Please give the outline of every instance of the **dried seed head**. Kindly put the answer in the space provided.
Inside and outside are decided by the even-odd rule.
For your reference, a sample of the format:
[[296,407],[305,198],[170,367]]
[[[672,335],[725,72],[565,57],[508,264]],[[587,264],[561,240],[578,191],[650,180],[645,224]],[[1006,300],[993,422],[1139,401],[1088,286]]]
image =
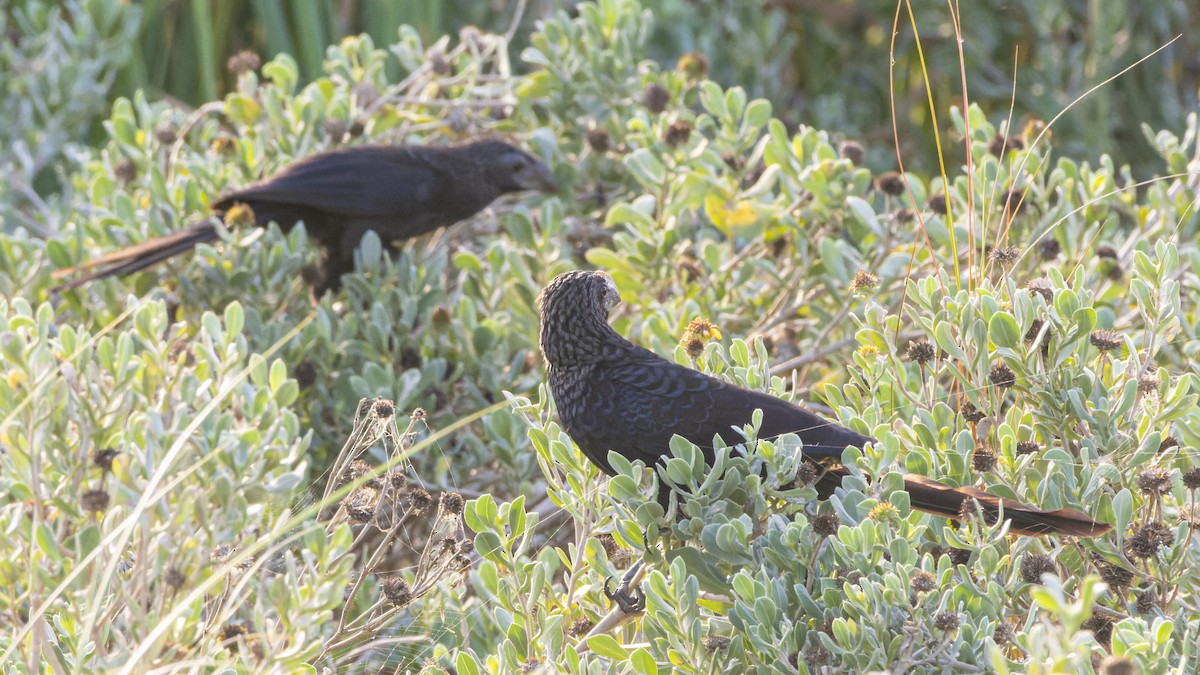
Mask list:
[[971,558],[971,551],[966,549],[949,548],[944,552],[949,558],[954,565],[965,565],[969,563]]
[[815,483],[818,477],[817,469],[811,463],[805,462],[800,465],[796,473],[795,484],[806,486]]
[[1118,260],[1114,257],[1101,257],[1098,263],[1098,270],[1106,277],[1114,281],[1121,280],[1124,275],[1124,269]]
[[106,490],[100,489],[84,491],[80,497],[80,503],[81,507],[85,512],[94,513],[101,513],[108,509],[110,502],[110,497]]
[[354,84],[351,88],[351,94],[355,98],[359,109],[366,109],[370,108],[377,102],[380,97],[380,92],[372,82],[361,81]]
[[905,181],[901,173],[894,171],[888,171],[877,176],[875,182],[877,189],[886,194],[892,196],[898,196],[904,194],[905,190]]
[[601,545],[604,550],[606,555],[610,560],[620,548],[612,534],[607,533],[603,533],[596,536],[597,540]]
[[695,360],[704,352],[705,343],[701,338],[693,336],[685,337],[684,344],[685,350],[690,359]]
[[293,375],[300,389],[307,389],[314,385],[318,374],[316,365],[312,361],[304,360],[295,366],[293,370]]
[[443,492],[440,498],[439,509],[448,513],[455,515],[462,514],[465,503],[465,500],[461,494],[456,492]]
[[1084,622],[1082,629],[1093,632],[1096,640],[1108,650],[1111,644],[1112,630],[1113,624],[1111,620],[1103,616],[1094,613],[1091,618]]
[[1048,356],[1051,330],[1047,329],[1044,336],[1038,339],[1042,332],[1045,322],[1040,319],[1033,319],[1029,328],[1024,337],[1024,341],[1028,343],[1035,343],[1040,346],[1040,350],[1043,357]]
[[1146,395],[1157,392],[1159,384],[1157,375],[1153,372],[1145,372],[1138,379],[1138,392],[1143,395]]
[[1136,481],[1139,491],[1147,495],[1161,495],[1169,492],[1171,485],[1170,471],[1162,468],[1149,468],[1142,472],[1138,475]]
[[1025,555],[1022,559],[1019,570],[1019,575],[1022,580],[1028,583],[1042,583],[1041,579],[1044,574],[1051,573],[1056,573],[1054,562],[1047,556],[1039,553],[1031,552]]
[[664,87],[656,83],[653,83],[645,87],[641,94],[641,101],[643,106],[652,114],[656,115],[662,113],[666,108],[670,100],[670,94]]
[[[985,473],[993,471],[997,465],[997,456],[992,450],[980,447],[976,449],[972,456],[972,464],[975,471],[979,473]],[[965,500],[964,507],[969,502],[975,500]],[[975,513],[974,508],[972,508],[972,513]]]
[[838,148],[838,152],[841,157],[850,161],[856,166],[861,166],[865,158],[865,151],[862,145],[856,141],[848,140],[841,143]]
[[444,51],[439,49],[431,51],[427,54],[428,62],[433,73],[438,76],[445,77],[452,75],[454,72],[454,65],[447,57]]
[[588,634],[595,625],[595,622],[585,618],[581,618],[572,622],[567,632],[568,636],[575,638],[579,638]]
[[934,627],[944,632],[953,632],[958,630],[961,624],[960,616],[956,612],[943,611],[934,616]]
[[476,549],[474,542],[470,539],[465,538],[457,541],[457,553],[463,555],[471,555]]
[[1095,347],[1102,352],[1110,352],[1120,349],[1124,344],[1121,334],[1117,331],[1104,329],[1098,329],[1091,332],[1090,339],[1090,343]]
[[606,130],[598,128],[592,128],[587,131],[585,136],[587,144],[593,152],[600,154],[607,153],[611,148],[610,136]]
[[1190,490],[1195,490],[1200,487],[1200,468],[1194,467],[1183,473],[1182,480],[1184,486]]
[[1043,277],[1029,280],[1024,287],[1031,294],[1041,295],[1047,303],[1053,302],[1054,296],[1054,291],[1048,279]]
[[703,54],[696,52],[689,52],[680,57],[677,62],[677,70],[683,74],[688,80],[695,81],[703,79],[708,74],[710,65],[708,59]]
[[1135,527],[1132,533],[1126,538],[1124,547],[1126,554],[1134,558],[1147,559],[1155,557],[1163,546],[1170,546],[1174,541],[1174,533],[1165,523],[1155,521],[1143,524]]
[[472,564],[471,560],[468,556],[461,554],[455,554],[451,561],[450,567],[453,571],[462,572],[469,570]]
[[690,284],[701,279],[705,276],[703,268],[700,263],[693,259],[688,257],[684,257],[678,263],[678,268],[685,282]]
[[1140,670],[1136,663],[1128,657],[1120,656],[1110,656],[1101,663],[1098,672],[1102,675],[1138,675]]
[[348,128],[348,124],[344,121],[338,118],[331,117],[324,120],[322,124],[322,128],[329,137],[335,142],[341,142]]
[[427,419],[427,412],[423,408],[419,408],[414,409],[410,415],[410,419],[414,421],[421,421]]
[[925,339],[918,339],[909,343],[906,353],[908,359],[915,361],[919,364],[923,365],[936,358],[936,351],[933,345]]
[[178,139],[177,131],[173,125],[167,124],[159,125],[155,130],[155,137],[158,142],[163,145],[173,145]]
[[395,411],[394,405],[390,400],[380,399],[373,404],[373,412],[379,419],[386,419],[390,418],[394,415]]
[[414,516],[422,513],[432,505],[433,501],[432,495],[423,488],[415,487],[410,490],[408,495]]
[[[360,459],[356,459],[346,468],[341,485],[345,485],[351,482],[358,480],[371,473],[373,468],[365,461]],[[377,490],[382,488],[382,483],[378,475],[370,478],[363,485]]]
[[873,288],[879,286],[880,280],[877,275],[864,269],[859,269],[856,273],[852,281],[850,288],[851,292],[857,292]]
[[1055,238],[1047,236],[1039,240],[1037,246],[1038,253],[1042,260],[1050,261],[1057,258],[1061,251],[1061,243]]
[[[828,650],[817,641],[804,650],[804,659],[810,670],[815,670],[814,666],[821,666],[829,662],[831,656]],[[793,666],[797,665],[793,663]]]
[[1003,202],[1006,212],[1015,215],[1023,213],[1029,200],[1028,199],[1025,192],[1021,190],[1014,189],[1006,192],[1003,196]]
[[1158,604],[1157,592],[1152,588],[1150,588],[1138,595],[1135,604],[1136,611],[1140,614],[1149,614],[1154,611]]
[[374,517],[379,505],[379,493],[377,489],[364,484],[352,492],[342,501],[342,505],[351,519],[359,523],[369,523]]
[[913,590],[919,592],[928,592],[936,589],[936,579],[931,573],[922,570],[914,573],[911,578],[911,585]]
[[1004,389],[1010,388],[1015,385],[1017,380],[1015,372],[1006,364],[1002,362],[993,365],[988,374],[988,378],[991,383],[997,387]]
[[1106,259],[1113,260],[1118,260],[1118,253],[1116,248],[1108,244],[1102,244],[1097,247],[1096,254],[1097,258],[1102,260]]
[[943,192],[929,196],[927,203],[928,208],[934,213],[941,215],[947,215],[947,207],[946,196]]
[[706,650],[711,652],[718,651],[724,652],[728,649],[731,641],[729,637],[720,635],[711,635],[706,637],[703,643]]
[[1008,621],[1000,620],[994,629],[992,636],[993,641],[999,645],[1004,645],[1010,643],[1014,643],[1016,638],[1016,630]]
[[113,174],[123,183],[129,183],[137,177],[137,166],[130,160],[124,160],[113,166]]
[[1180,508],[1178,516],[1180,522],[1186,523],[1190,529],[1200,529],[1200,505],[1188,505]]
[[968,399],[963,399],[960,403],[959,408],[959,412],[968,423],[976,423],[985,418],[986,414],[978,410]]
[[837,533],[840,523],[838,516],[833,513],[822,513],[817,515],[813,518],[812,525],[813,532],[819,537],[826,537],[835,535]]
[[244,73],[258,70],[261,65],[261,58],[257,53],[247,50],[243,50],[228,58],[226,65],[228,71],[236,76]]
[[186,581],[186,576],[174,566],[170,566],[165,569],[162,579],[164,583],[173,590],[178,590],[183,586]]
[[210,551],[210,562],[216,564],[224,563],[226,561],[237,551],[237,548],[227,544],[219,544]]
[[1161,441],[1157,452],[1161,454],[1173,448],[1179,447],[1180,443],[1174,436],[1168,435]]
[[1016,444],[1016,453],[1019,455],[1025,455],[1037,453],[1041,449],[1040,444],[1035,441],[1021,441]]
[[690,123],[684,120],[674,120],[668,127],[664,133],[663,138],[666,143],[673,148],[687,143],[691,135],[693,127]]
[[402,607],[410,603],[413,599],[411,589],[408,583],[402,578],[398,576],[388,576],[383,581],[381,585],[381,590],[383,595],[390,604],[395,607]]
[[407,487],[407,476],[402,470],[393,469],[388,471],[385,477],[385,484],[393,490],[399,492]]
[[997,157],[1001,157],[1008,152],[1018,151],[1024,148],[1024,142],[1018,137],[1011,137],[1007,138],[998,132],[989,143],[988,148],[989,153]]
[[1102,579],[1111,587],[1115,589],[1128,587],[1132,584],[1134,577],[1133,572],[1118,565],[1106,562],[1097,562],[1098,571]]
[[896,222],[900,224],[905,224],[911,222],[915,216],[914,211],[910,208],[905,207],[899,209],[894,212],[893,216]]
[[1021,255],[1021,250],[1017,247],[1000,247],[992,249],[989,256],[991,260],[1002,266],[1006,267],[1010,266],[1019,260]]
[[231,623],[223,625],[219,633],[219,639],[224,642],[232,640],[249,633],[249,631],[244,624],[238,623]]

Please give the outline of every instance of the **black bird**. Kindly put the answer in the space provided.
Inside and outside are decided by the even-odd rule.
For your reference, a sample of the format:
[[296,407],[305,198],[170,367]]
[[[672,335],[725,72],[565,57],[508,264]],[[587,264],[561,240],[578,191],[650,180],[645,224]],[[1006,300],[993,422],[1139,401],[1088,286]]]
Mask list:
[[[590,461],[611,476],[614,472],[607,459],[610,450],[652,466],[670,455],[669,442],[676,434],[701,447],[710,465],[713,460],[712,442],[717,435],[729,446],[745,442],[735,430],[750,424],[755,408],[763,411],[759,437],[768,438],[795,432],[803,442],[803,453],[813,463],[836,464],[847,446],[861,447],[874,440],[770,395],[741,388],[667,360],[622,338],[607,322],[608,311],[620,301],[613,278],[602,272],[574,271],[557,276],[538,296],[541,318],[540,345],[547,363],[548,382],[563,427]],[[995,517],[1001,504],[1015,534],[1097,536],[1112,528],[1072,509],[1044,511],[970,487],[954,488],[921,476],[908,474],[903,479],[913,508],[959,520],[967,498],[977,500],[985,515]],[[832,495],[846,472],[835,465],[824,472],[816,486],[822,499]]]
[[[503,194],[530,189],[552,192],[558,190],[550,168],[529,154],[501,140],[486,139],[453,146],[354,146],[318,153],[297,161],[265,180],[222,196],[210,206],[222,220],[236,204],[250,206],[256,226],[264,227],[273,221],[286,231],[302,220],[308,233],[322,248],[320,273],[315,295],[339,288],[341,275],[353,270],[353,254],[366,231],[374,230],[385,243],[414,237],[469,218]],[[92,280],[132,273],[219,237],[213,221],[207,218],[175,233],[159,237],[55,273],[60,279],[82,271],[83,275],[62,284],[55,291],[64,291]]]

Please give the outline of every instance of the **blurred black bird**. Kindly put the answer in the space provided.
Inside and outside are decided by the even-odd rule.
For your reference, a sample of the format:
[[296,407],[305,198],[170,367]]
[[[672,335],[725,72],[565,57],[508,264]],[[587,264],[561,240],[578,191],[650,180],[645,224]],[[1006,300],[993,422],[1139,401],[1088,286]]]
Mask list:
[[[322,249],[319,275],[314,284],[316,297],[340,286],[340,276],[353,270],[353,255],[366,231],[375,231],[384,243],[414,237],[471,217],[503,194],[524,190],[557,191],[552,170],[531,155],[501,140],[486,139],[453,146],[353,146],[315,154],[293,163],[266,180],[221,196],[210,207],[223,221],[239,203],[251,208],[255,226],[264,227],[273,221],[286,231],[302,220],[308,234]],[[135,272],[218,237],[216,226],[208,217],[174,233],[143,242],[56,273],[57,278],[83,273],[54,289],[61,292],[95,279]]]
[[[541,313],[540,345],[547,363],[548,383],[563,427],[589,460],[610,476],[615,473],[607,458],[610,450],[651,467],[670,455],[669,442],[676,434],[701,447],[710,465],[713,461],[712,442],[717,435],[730,446],[745,442],[737,431],[751,422],[754,409],[762,409],[761,439],[795,432],[801,439],[806,460],[823,464],[837,464],[847,446],[863,447],[871,439],[776,397],[738,387],[667,360],[622,338],[607,323],[608,312],[620,299],[613,278],[602,272],[575,271],[559,275],[542,291],[538,299]],[[1005,518],[1012,520],[1011,532],[1032,535],[1053,534],[1096,537],[1112,528],[1072,509],[1044,511],[970,487],[954,488],[922,476],[906,474],[903,480],[913,508],[948,518],[961,520],[966,500],[975,499],[986,516],[995,518],[1002,503]],[[821,498],[830,497],[847,471],[834,465],[826,469],[815,486]]]

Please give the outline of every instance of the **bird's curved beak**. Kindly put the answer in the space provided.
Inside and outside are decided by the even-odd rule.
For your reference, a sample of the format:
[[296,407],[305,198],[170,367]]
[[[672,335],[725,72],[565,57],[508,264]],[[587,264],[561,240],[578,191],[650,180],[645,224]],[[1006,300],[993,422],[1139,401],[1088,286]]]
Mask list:
[[599,270],[595,273],[606,281],[608,290],[604,299],[605,311],[610,310],[620,303],[620,295],[614,279],[606,272]]
[[522,188],[541,191],[548,193],[554,193],[558,191],[558,185],[550,168],[540,161],[528,166],[527,170],[522,172],[517,178],[519,184]]

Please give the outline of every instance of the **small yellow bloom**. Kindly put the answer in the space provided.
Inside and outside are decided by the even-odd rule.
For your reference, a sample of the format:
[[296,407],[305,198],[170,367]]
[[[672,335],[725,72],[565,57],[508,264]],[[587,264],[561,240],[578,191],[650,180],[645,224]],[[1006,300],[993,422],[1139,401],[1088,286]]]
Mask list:
[[888,502],[880,502],[868,513],[868,518],[874,520],[881,522],[888,523],[893,521],[899,517],[899,512],[896,506]]
[[24,371],[13,369],[8,372],[6,379],[8,386],[12,389],[17,389],[23,386],[28,381],[28,377]]
[[690,322],[686,330],[688,336],[696,336],[708,340],[718,340],[722,339],[722,334],[719,328],[703,317],[697,317]]
[[705,201],[705,210],[707,215],[717,227],[727,231],[753,224],[758,220],[758,215],[751,202],[744,200],[732,202],[723,199],[715,195],[709,194]]

